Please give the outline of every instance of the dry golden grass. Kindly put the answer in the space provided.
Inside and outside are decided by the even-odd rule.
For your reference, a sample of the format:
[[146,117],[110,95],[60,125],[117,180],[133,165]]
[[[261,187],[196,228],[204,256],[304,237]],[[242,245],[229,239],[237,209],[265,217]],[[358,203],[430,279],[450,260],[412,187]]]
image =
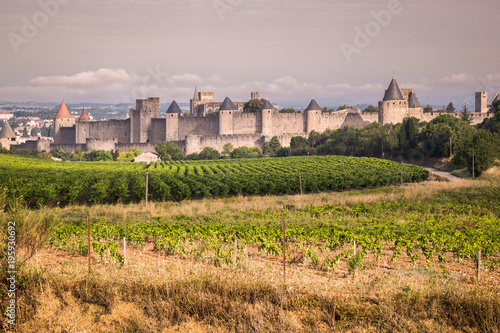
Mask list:
[[[194,200],[187,200],[180,202],[150,202],[147,211],[144,207],[144,203],[138,204],[123,204],[84,206],[70,206],[63,208],[46,209],[68,219],[74,216],[79,219],[83,216],[88,215],[116,219],[125,221],[137,219],[142,220],[156,216],[168,217],[183,214],[189,216],[201,214],[212,214],[222,211],[250,211],[254,210],[279,209],[290,207],[302,208],[309,205],[317,206],[324,205],[344,205],[348,203],[371,203],[382,200],[395,200],[399,198],[409,198],[420,196],[424,199],[441,190],[453,190],[466,187],[481,186],[491,186],[490,179],[482,180],[457,180],[450,182],[442,182],[430,181],[422,183],[405,184],[403,187],[395,186],[357,191],[335,192],[328,192],[300,195],[268,196],[241,196],[225,198]],[[493,180],[494,184],[500,184],[500,180]]]
[[456,271],[444,276],[438,269],[427,269],[424,264],[412,269],[403,264],[391,269],[368,262],[368,268],[356,276],[347,275],[343,267],[333,272],[325,272],[295,265],[287,269],[287,281],[284,289],[280,265],[274,260],[244,259],[238,267],[218,267],[202,262],[173,257],[131,256],[125,267],[93,261],[93,272],[88,276],[85,257],[69,257],[66,253],[53,250],[40,254],[25,277],[22,292],[27,305],[24,309],[22,325],[18,328],[23,332],[280,332],[396,332],[497,332],[500,327],[500,287],[493,282],[498,279],[498,274],[477,284],[470,274]]
[[[474,269],[470,262],[462,264],[446,264],[447,271],[437,267],[427,267],[423,258],[412,268],[407,257],[390,264],[385,256],[380,261],[366,258],[366,268],[354,277],[348,274],[345,260],[333,271],[313,269],[309,263],[289,265],[284,286],[280,260],[244,255],[238,267],[215,267],[206,260],[198,260],[188,257],[161,257],[151,251],[127,253],[127,263],[124,267],[93,259],[92,274],[87,273],[86,258],[52,249],[39,253],[19,277],[18,282],[20,303],[18,331],[23,332],[331,332],[500,332],[500,272],[487,272],[478,283],[474,278]],[[240,197],[166,203],[150,203],[147,211],[142,204],[122,205],[74,206],[43,211],[41,215],[53,213],[65,219],[79,219],[86,214],[128,221],[160,216],[211,214],[221,211],[246,211],[331,204],[362,203],[418,197],[424,200],[439,191],[475,186],[490,186],[493,180],[460,180],[449,182],[430,182],[359,191],[326,193],[290,196]],[[0,330],[6,330],[0,323]]]

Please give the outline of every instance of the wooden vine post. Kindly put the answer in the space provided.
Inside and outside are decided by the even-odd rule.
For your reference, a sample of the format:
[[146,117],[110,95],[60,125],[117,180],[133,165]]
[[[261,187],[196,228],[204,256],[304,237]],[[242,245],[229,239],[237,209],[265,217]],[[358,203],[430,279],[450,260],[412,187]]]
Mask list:
[[477,271],[477,280],[479,283],[480,277],[481,260],[481,250],[479,250],[477,254],[477,261],[476,265]]
[[285,219],[283,219],[282,224],[283,242],[282,247],[283,245],[283,282],[285,290],[286,290],[286,258],[285,247],[286,235],[285,237],[286,231],[286,223]]
[[124,260],[124,264],[126,264],[126,237],[124,237],[123,240],[123,250]]
[[233,265],[236,266],[237,260],[237,237],[235,236],[234,244],[233,259]]
[[404,166],[403,161],[401,161],[401,186],[403,186],[403,182]]
[[88,214],[87,217],[87,235],[88,257],[88,272],[90,276],[91,270],[91,260],[90,253],[91,255],[90,237],[90,218]]
[[472,148],[472,178],[475,178],[475,163],[474,148]]
[[148,207],[148,178],[149,172],[147,169],[146,174],[146,185],[145,202],[145,206],[147,210]]
[[302,185],[301,172],[299,172],[299,177],[300,191],[301,196],[303,193]]

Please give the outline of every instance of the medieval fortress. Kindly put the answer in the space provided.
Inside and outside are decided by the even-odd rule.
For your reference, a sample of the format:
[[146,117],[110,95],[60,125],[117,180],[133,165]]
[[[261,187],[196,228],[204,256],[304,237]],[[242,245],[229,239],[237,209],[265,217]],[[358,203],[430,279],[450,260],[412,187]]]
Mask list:
[[[36,149],[40,151],[49,151],[56,148],[67,151],[114,150],[125,152],[132,148],[138,148],[144,152],[153,151],[156,144],[163,141],[174,142],[188,154],[201,151],[208,146],[221,151],[226,143],[231,143],[235,148],[243,146],[260,146],[274,136],[278,137],[283,146],[289,146],[292,137],[297,136],[307,137],[311,131],[321,132],[351,126],[360,128],[378,120],[379,124],[401,123],[405,117],[414,117],[428,122],[443,113],[439,112],[425,113],[412,89],[400,89],[394,76],[379,105],[379,113],[363,113],[357,108],[325,113],[313,98],[303,113],[279,113],[268,100],[264,104],[262,110],[256,113],[243,113],[243,102],[234,103],[228,97],[222,102],[214,102],[214,94],[210,92],[199,92],[195,89],[194,97],[190,102],[191,116],[183,116],[178,104],[173,100],[166,114],[166,118],[160,118],[160,98],[137,99],[136,106],[124,120],[91,121],[85,109],[77,121],[63,102],[54,118],[55,128],[54,142],[43,140],[33,141],[20,145],[14,145],[10,126],[6,123],[0,134],[0,139],[4,147],[8,144],[16,148]],[[486,92],[477,92],[475,112],[472,112],[472,124],[480,123],[485,119],[493,116],[488,103]],[[251,99],[259,99],[258,92],[252,92]],[[460,117],[460,113],[451,113],[456,117]],[[493,101],[500,99],[497,93]]]

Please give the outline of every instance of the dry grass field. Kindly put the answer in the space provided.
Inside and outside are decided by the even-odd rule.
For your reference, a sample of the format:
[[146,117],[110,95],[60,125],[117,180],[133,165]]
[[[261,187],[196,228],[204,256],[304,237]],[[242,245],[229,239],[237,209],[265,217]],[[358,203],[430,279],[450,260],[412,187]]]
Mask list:
[[[92,255],[91,270],[89,274],[86,257],[52,247],[45,247],[37,252],[18,273],[18,332],[441,332],[500,332],[500,271],[483,271],[480,280],[476,279],[474,264],[471,260],[452,262],[445,267],[437,264],[430,265],[422,258],[412,265],[405,253],[394,263],[389,261],[390,253],[385,253],[378,259],[369,254],[364,261],[364,269],[354,275],[349,272],[344,258],[334,270],[319,269],[306,260],[288,263],[284,280],[281,257],[261,256],[250,246],[245,247],[237,265],[215,265],[208,260],[181,255],[166,256],[153,251],[151,244],[145,248],[128,248],[126,265],[120,265],[109,258]],[[358,191],[311,194],[300,196],[239,197],[170,203],[151,203],[146,211],[143,204],[121,205],[73,206],[36,211],[41,216],[54,216],[62,223],[88,215],[126,223],[183,214],[189,216],[214,214],[221,211],[232,212],[328,205],[341,205],[416,198],[424,201],[439,191],[450,190],[459,192],[462,188],[498,186],[498,174],[487,174],[480,180],[461,180],[450,182],[429,182]],[[1,331],[13,331],[3,320]],[[5,293],[3,289],[1,307],[5,307]]]

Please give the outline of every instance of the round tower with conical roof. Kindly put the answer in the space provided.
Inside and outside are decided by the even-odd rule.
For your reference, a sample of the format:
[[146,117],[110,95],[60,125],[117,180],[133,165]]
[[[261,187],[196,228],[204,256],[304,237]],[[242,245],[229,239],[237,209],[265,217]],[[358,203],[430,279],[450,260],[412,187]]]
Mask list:
[[60,129],[64,127],[74,127],[76,122],[75,117],[71,115],[64,101],[63,101],[60,106],[58,111],[54,118],[54,143],[59,144],[64,144],[64,138],[61,134]]
[[238,109],[234,104],[229,97],[226,97],[219,109],[219,135],[229,135],[233,134],[233,118],[234,114]]
[[85,121],[89,121],[91,120],[85,108],[84,108],[79,118],[79,120],[80,122]]
[[0,143],[2,147],[8,150],[10,150],[10,146],[13,145],[17,144],[17,138],[15,134],[7,120],[5,120],[2,128],[0,131]]
[[273,132],[273,114],[275,109],[271,103],[267,100],[266,100],[263,105],[261,112],[260,110],[261,122],[262,126],[261,131],[262,135],[267,136],[272,136]]
[[306,116],[306,131],[308,135],[312,130],[318,130],[320,122],[320,119],[322,115],[322,109],[318,104],[314,98],[313,98],[306,109],[305,108],[304,112]]
[[182,111],[175,100],[173,100],[168,109],[166,113],[166,141],[175,141],[179,140],[179,118],[182,114]]
[[379,123],[382,125],[390,123],[396,124],[402,122],[404,118],[408,116],[408,102],[403,96],[399,87],[397,83],[394,74],[393,77],[388,88],[385,92],[383,100],[379,102]]

